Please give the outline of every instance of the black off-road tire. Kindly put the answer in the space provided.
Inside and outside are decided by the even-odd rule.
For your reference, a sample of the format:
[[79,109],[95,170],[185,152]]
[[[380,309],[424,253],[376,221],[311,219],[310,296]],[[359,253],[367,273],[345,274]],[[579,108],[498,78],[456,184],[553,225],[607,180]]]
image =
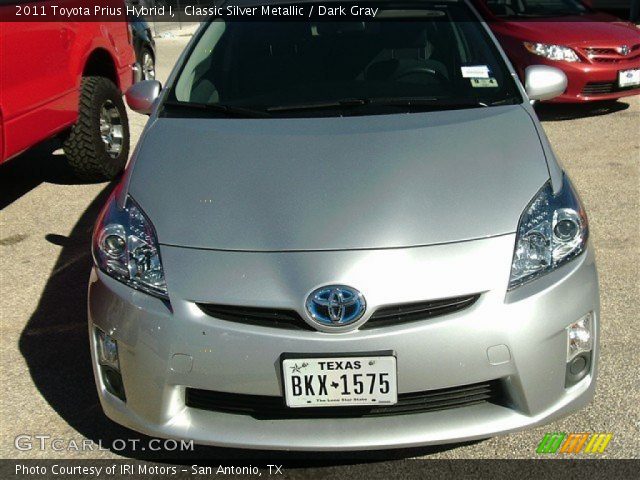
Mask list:
[[[68,164],[76,176],[84,180],[111,180],[117,177],[125,167],[129,153],[129,129],[127,113],[122,98],[122,93],[112,81],[104,77],[89,76],[82,79],[78,119],[63,145]],[[102,108],[109,101],[117,110],[121,119],[122,131],[122,144],[120,152],[114,157],[108,153],[100,131],[100,117]]]

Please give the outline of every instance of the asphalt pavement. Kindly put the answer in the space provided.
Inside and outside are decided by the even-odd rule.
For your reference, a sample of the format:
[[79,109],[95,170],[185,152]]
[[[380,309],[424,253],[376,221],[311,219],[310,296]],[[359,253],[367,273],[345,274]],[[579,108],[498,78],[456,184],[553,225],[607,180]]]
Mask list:
[[[0,167],[0,328],[2,381],[0,457],[5,458],[131,458],[154,459],[178,457],[185,461],[204,456],[211,458],[254,458],[256,453],[199,447],[189,453],[137,451],[113,448],[113,440],[144,438],[111,422],[102,414],[95,391],[88,354],[86,316],[86,286],[90,268],[90,230],[111,185],[78,183],[63,166],[62,153],[47,143]],[[414,450],[364,453],[356,460],[346,454],[317,457],[307,474],[366,476],[366,465],[375,465],[378,471],[396,472],[414,468],[418,463],[397,462],[403,458],[536,458],[535,450],[545,432],[612,432],[613,440],[601,458],[638,458],[640,451],[640,266],[640,96],[612,103],[587,106],[542,106],[537,109],[555,150],[581,194],[588,212],[601,280],[602,321],[600,369],[596,398],[588,408],[548,426],[468,444]],[[80,452],[72,448],[17,449],[14,440],[20,435],[44,435],[81,443],[85,440],[103,444],[101,448]],[[158,38],[158,78],[164,81],[188,37]],[[143,116],[130,112],[133,147],[147,119]],[[365,460],[365,468],[354,464]]]

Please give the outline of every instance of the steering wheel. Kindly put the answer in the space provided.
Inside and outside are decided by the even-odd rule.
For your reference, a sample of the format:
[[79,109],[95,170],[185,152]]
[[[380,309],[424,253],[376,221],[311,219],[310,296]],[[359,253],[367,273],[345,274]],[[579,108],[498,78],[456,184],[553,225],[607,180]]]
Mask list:
[[431,78],[435,78],[439,83],[446,86],[449,82],[448,78],[441,73],[434,69],[427,67],[412,67],[400,71],[395,74],[394,77],[395,80],[399,80],[403,78],[408,76],[417,74],[430,76]]

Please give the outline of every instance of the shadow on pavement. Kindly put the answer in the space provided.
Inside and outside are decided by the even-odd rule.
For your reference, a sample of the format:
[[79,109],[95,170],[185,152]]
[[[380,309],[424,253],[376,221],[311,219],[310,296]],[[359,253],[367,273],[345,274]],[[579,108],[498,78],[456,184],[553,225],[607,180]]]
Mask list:
[[0,166],[0,211],[11,204],[41,184],[48,183],[63,185],[71,185],[91,183],[78,180],[67,166],[64,154],[56,151],[60,146],[60,141],[52,139],[38,145],[10,160]]
[[[74,440],[80,445],[83,436],[121,456],[142,460],[159,460],[163,462],[192,463],[196,460],[211,462],[232,462],[236,466],[253,462],[272,463],[276,459],[287,466],[298,467],[341,465],[396,460],[426,455],[460,446],[459,444],[425,448],[380,451],[329,453],[298,452],[290,453],[217,448],[196,445],[193,451],[142,451],[131,447],[132,440],[139,441],[139,445],[148,445],[149,438],[120,426],[111,421],[103,414],[96,392],[90,360],[86,317],[87,283],[92,262],[90,252],[91,231],[96,217],[114,185],[110,183],[94,200],[82,215],[68,237],[48,234],[46,240],[63,247],[35,311],[21,334],[19,348],[28,365],[32,379],[40,394],[59,416],[80,434]],[[95,456],[89,452],[78,454],[77,458],[90,458]],[[123,449],[121,438],[127,446]]]
[[627,103],[619,101],[600,101],[574,104],[548,103],[536,103],[535,110],[538,116],[541,121],[563,121],[611,114],[628,109],[631,106]]
[[108,185],[93,201],[76,224],[69,236],[47,235],[46,240],[58,244],[63,244],[63,248],[51,273],[37,307],[20,335],[19,348],[27,363],[34,383],[45,400],[74,428],[89,438],[96,439],[106,434],[127,435],[124,429],[116,430],[104,420],[97,400],[89,356],[86,311],[86,297],[87,283],[91,264],[90,249],[91,231],[99,210],[111,191],[113,185]]

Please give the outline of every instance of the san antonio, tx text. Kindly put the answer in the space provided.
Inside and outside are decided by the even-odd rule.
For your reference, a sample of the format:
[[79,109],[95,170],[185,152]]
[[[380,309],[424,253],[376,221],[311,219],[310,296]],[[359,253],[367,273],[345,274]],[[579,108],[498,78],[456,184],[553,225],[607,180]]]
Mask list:
[[[246,466],[207,466],[191,465],[191,467],[167,465],[133,464],[122,463],[104,466],[100,465],[66,465],[54,464],[49,468],[43,465],[32,465],[16,464],[15,475],[44,475],[61,476],[78,475],[98,477],[103,474],[107,476],[120,475],[176,475],[180,473],[188,473],[192,475],[256,475],[261,476],[260,467],[250,465]],[[270,475],[283,475],[282,465],[269,464],[264,466],[264,471]]]

